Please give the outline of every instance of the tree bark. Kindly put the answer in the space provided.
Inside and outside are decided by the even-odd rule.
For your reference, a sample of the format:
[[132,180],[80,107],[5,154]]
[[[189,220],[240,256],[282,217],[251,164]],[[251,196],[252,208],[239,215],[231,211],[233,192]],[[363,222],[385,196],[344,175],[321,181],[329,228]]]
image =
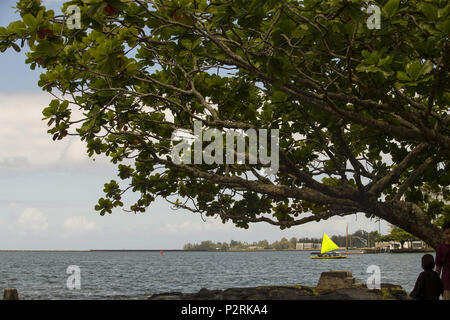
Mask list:
[[385,220],[416,236],[424,241],[433,248],[436,249],[441,243],[443,238],[443,234],[441,230],[430,222],[419,207],[413,203],[402,201],[393,200],[393,201],[383,203],[377,202],[375,206],[371,209],[372,213]]

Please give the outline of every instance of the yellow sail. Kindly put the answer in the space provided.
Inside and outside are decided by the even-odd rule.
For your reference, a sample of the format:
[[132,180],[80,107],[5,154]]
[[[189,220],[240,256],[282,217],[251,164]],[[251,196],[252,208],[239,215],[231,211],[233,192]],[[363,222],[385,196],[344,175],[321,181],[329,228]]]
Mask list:
[[321,249],[321,254],[334,250],[339,248],[324,232],[323,239]]

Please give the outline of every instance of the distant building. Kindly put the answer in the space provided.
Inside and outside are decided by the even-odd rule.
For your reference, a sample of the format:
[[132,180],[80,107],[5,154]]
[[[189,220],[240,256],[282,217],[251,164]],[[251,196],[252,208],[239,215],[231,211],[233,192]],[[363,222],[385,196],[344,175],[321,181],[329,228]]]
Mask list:
[[412,241],[411,244],[411,248],[415,249],[419,249],[428,248],[428,245],[423,241]]
[[[398,244],[392,241],[389,242],[385,241],[383,242],[376,242],[375,244],[375,248],[378,249],[387,250],[394,249],[398,246],[396,245]],[[399,247],[400,245],[400,243],[398,243]]]
[[[384,250],[398,249],[402,248],[401,243],[399,242],[393,241],[385,242],[376,242],[375,244],[375,248],[386,249]],[[410,248],[415,249],[421,249],[428,248],[427,244],[423,241],[407,241],[403,243],[403,248],[408,249]]]
[[296,250],[310,250],[321,249],[321,244],[319,243],[305,243],[300,242],[296,243]]

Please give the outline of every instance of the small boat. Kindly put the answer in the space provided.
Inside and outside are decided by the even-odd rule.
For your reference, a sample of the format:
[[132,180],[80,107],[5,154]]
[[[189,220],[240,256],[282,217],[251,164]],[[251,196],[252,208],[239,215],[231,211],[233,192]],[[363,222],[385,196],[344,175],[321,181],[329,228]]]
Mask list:
[[[324,232],[322,243],[321,250],[320,254],[316,253],[311,253],[311,258],[314,259],[340,259],[347,258],[347,256],[345,255],[339,254],[332,251],[339,248]],[[316,256],[312,255],[316,254]]]

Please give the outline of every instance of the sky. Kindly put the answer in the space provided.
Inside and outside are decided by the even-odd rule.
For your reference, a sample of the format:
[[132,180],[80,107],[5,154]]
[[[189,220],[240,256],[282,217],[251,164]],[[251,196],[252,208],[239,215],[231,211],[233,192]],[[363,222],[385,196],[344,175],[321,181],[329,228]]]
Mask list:
[[[252,224],[247,230],[235,227],[232,223],[223,224],[220,219],[208,218],[204,222],[200,216],[184,210],[173,210],[163,199],[158,199],[143,213],[128,213],[119,208],[102,217],[94,208],[99,198],[104,196],[103,185],[113,179],[119,181],[116,166],[103,157],[97,156],[95,161],[87,156],[85,143],[76,136],[53,142],[41,113],[53,98],[50,94],[41,90],[37,84],[41,70],[37,68],[33,71],[25,63],[25,50],[19,53],[10,48],[0,55],[0,250],[79,250],[102,249],[181,249],[185,243],[199,243],[204,240],[227,242],[234,240],[248,242],[263,240],[278,241],[283,237],[290,238],[312,237],[321,238],[324,232],[330,235],[344,234],[348,223],[349,234],[361,229],[368,231],[378,230],[383,234],[387,233],[387,222],[366,219],[363,213],[345,217],[335,217],[319,222],[313,222],[283,230],[265,223]],[[15,5],[15,0],[0,0],[0,26],[5,26],[19,18],[11,7]],[[57,11],[63,1],[53,0],[43,1],[44,5]],[[126,207],[134,203],[135,195],[129,193],[122,199]]]

